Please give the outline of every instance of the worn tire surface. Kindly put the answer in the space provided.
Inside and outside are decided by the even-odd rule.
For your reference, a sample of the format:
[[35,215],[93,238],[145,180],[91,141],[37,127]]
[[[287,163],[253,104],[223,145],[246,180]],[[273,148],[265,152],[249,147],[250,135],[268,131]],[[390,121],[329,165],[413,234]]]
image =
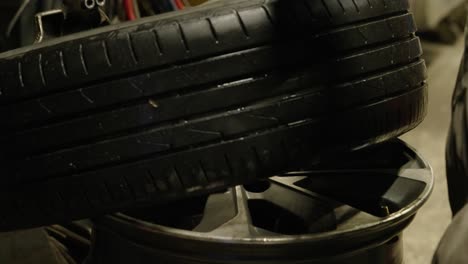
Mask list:
[[345,150],[393,138],[415,127],[425,116],[427,96],[425,69],[419,41],[414,34],[416,29],[406,0],[232,0],[182,12],[167,14],[72,35],[32,46],[0,54],[0,129],[2,188],[0,196],[0,228],[4,230],[29,227],[71,220],[208,192],[280,173],[290,168],[297,169],[302,159],[316,159],[335,150]]

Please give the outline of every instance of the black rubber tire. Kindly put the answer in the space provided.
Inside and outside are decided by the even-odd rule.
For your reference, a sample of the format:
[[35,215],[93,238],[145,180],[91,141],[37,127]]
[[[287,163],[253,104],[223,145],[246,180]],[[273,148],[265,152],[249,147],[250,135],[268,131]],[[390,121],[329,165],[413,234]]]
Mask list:
[[415,26],[406,0],[301,0],[234,0],[176,13],[168,14],[64,37],[37,45],[0,54],[0,106],[2,157],[2,188],[0,204],[4,214],[0,219],[0,229],[22,228],[59,222],[112,212],[116,210],[200,194],[247,182],[259,177],[268,177],[298,166],[303,159],[317,159],[329,152],[373,144],[398,136],[416,126],[425,116],[427,95],[425,69],[419,41],[414,35]]

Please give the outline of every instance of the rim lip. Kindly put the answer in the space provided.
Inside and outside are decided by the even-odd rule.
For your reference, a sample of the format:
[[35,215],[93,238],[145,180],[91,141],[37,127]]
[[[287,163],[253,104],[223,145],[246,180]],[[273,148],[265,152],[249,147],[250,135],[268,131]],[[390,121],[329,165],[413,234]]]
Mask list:
[[219,243],[231,245],[246,245],[265,246],[304,243],[317,243],[324,242],[328,243],[333,240],[347,240],[367,234],[386,230],[399,225],[404,225],[405,221],[413,217],[429,198],[434,186],[434,177],[432,168],[421,156],[416,150],[401,140],[397,140],[397,143],[401,145],[405,152],[413,154],[415,162],[421,163],[421,168],[415,169],[422,172],[427,180],[423,181],[425,185],[424,189],[418,197],[413,202],[387,217],[373,223],[364,224],[347,230],[337,230],[314,234],[292,235],[285,235],[258,237],[243,237],[245,238],[221,236],[212,234],[179,229],[160,225],[135,218],[121,213],[105,216],[104,219],[110,219],[115,225],[130,227],[133,231],[132,235],[137,235],[137,232],[143,232],[151,238],[171,237],[183,241],[210,243]]

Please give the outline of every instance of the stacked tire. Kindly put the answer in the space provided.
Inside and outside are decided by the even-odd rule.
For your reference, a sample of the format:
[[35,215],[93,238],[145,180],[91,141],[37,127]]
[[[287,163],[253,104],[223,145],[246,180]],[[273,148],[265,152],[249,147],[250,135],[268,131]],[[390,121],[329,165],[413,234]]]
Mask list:
[[418,38],[414,35],[416,28],[406,0],[296,0],[234,0],[222,1],[181,12],[167,14],[72,35],[0,54],[0,67],[1,167],[3,177],[0,206],[5,211],[0,218],[0,228],[4,230],[37,226],[100,215],[132,207],[150,205],[212,192],[300,168],[303,163],[318,162],[335,153],[378,143],[398,136],[417,126],[425,116],[427,100],[426,71]]

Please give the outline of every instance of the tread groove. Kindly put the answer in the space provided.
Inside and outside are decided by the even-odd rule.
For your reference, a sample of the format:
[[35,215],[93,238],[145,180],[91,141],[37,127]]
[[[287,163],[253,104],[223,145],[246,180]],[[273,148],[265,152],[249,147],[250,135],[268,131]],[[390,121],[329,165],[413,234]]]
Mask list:
[[[153,177],[153,175],[150,169],[146,169],[145,171],[147,175],[150,182],[149,182],[152,186],[153,193],[154,191],[155,193],[157,189],[158,191],[158,187],[157,187]],[[145,190],[147,190],[146,187]]]
[[90,207],[92,211],[93,208],[95,208],[89,197],[88,193],[85,188],[82,188],[82,194],[85,199]]
[[84,93],[83,89],[80,89],[79,92],[81,96],[82,97],[88,102],[92,104],[94,104],[94,101],[88,96]]
[[342,0],[336,0],[341,8],[344,15],[345,13],[346,15],[346,8],[344,6],[342,2]]
[[361,12],[359,7],[357,3],[356,4],[356,0],[352,0],[352,2],[354,5],[357,13],[360,13]]
[[208,178],[208,174],[206,169],[201,159],[200,161],[199,159],[198,163],[200,167],[201,171],[204,176],[205,181],[206,181],[209,185],[210,181]]
[[130,33],[127,33],[127,40],[130,52],[131,57],[134,63],[137,64],[138,64],[139,58],[138,58],[136,53],[135,48],[132,37],[131,37]]
[[185,190],[186,188],[178,169],[177,168],[175,164],[173,167],[174,174],[175,173],[174,175],[176,176],[176,180],[179,182],[182,188],[183,189]]
[[68,76],[68,71],[65,64],[64,55],[62,51],[59,51],[59,55],[60,63],[63,75],[65,76],[63,77],[68,77],[69,75]]
[[41,82],[44,87],[47,86],[47,85],[43,69],[43,60],[42,62],[43,58],[42,54],[41,52],[38,56],[38,64],[39,70],[41,81]]
[[333,17],[333,15],[330,9],[330,8],[325,0],[321,0],[321,2],[325,9],[328,17],[330,19],[334,18]]
[[236,15],[237,18],[243,33],[248,40],[250,37],[249,33],[243,20],[238,11],[239,10],[233,10],[235,15]]
[[80,42],[79,47],[79,54],[83,70],[85,74],[85,75],[89,75],[89,73],[87,63],[85,59],[84,53],[83,50],[83,46]]
[[256,146],[252,146],[250,147],[253,153],[257,164],[261,167],[263,166],[263,163],[259,154],[258,150]]
[[248,113],[247,116],[249,116],[253,118],[267,120],[278,122],[280,122],[279,118],[271,116],[268,116],[251,113]]
[[359,28],[357,30],[358,32],[365,42],[363,43],[367,44],[369,39],[368,38],[362,30],[363,29]]
[[275,24],[275,22],[274,21],[271,13],[267,6],[263,5],[260,7],[263,9],[270,24],[274,26]]
[[159,52],[159,56],[163,56],[164,55],[164,51],[162,46],[161,43],[158,31],[155,29],[153,30],[152,30],[154,37],[154,42],[156,46],[157,47]]
[[37,99],[38,103],[42,109],[44,109],[46,112],[50,114],[51,113],[53,112],[47,107],[45,105],[42,101],[43,100],[38,99],[38,101]]
[[24,84],[23,73],[22,65],[21,61],[18,61],[17,66],[18,64],[18,76],[20,85],[23,89],[25,86]]
[[186,53],[190,53],[190,47],[189,47],[187,39],[183,29],[180,23],[178,22],[175,23],[178,29],[182,44],[183,44]]
[[211,19],[210,18],[206,18],[206,22],[207,21],[209,25],[210,31],[214,39],[216,44],[219,44],[220,43],[218,35]]
[[208,179],[208,175],[206,174],[204,169],[200,160],[198,162],[199,167],[200,165],[201,179],[202,181],[200,185],[207,185],[211,182]]
[[112,194],[109,186],[106,180],[104,178],[102,182],[104,189],[104,190],[109,198],[111,202],[114,201],[114,198]]
[[101,44],[104,52],[104,56],[107,64],[109,68],[110,67],[112,66],[112,61],[111,63],[108,47],[106,41],[102,41]]
[[309,0],[303,0],[303,3],[306,9],[309,14],[311,19],[315,21],[316,20],[314,16],[313,9],[310,4]]
[[136,200],[136,196],[135,192],[130,184],[130,183],[127,178],[126,176],[122,176],[123,181],[127,188],[128,188],[128,192],[130,195],[132,200]]

